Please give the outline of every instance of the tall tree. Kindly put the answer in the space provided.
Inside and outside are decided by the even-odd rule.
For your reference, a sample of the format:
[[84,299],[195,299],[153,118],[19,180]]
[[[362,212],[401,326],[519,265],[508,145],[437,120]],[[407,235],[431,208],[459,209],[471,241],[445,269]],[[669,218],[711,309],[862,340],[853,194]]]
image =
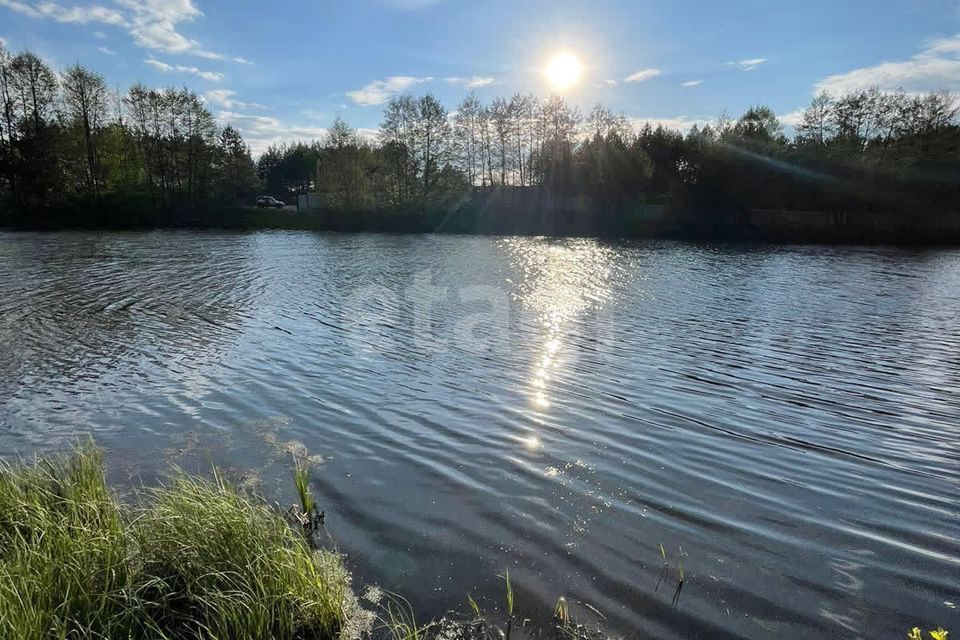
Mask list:
[[451,155],[450,136],[450,125],[447,112],[441,103],[432,94],[428,94],[419,99],[417,124],[418,154],[422,168],[422,199],[429,203],[441,171],[449,160]]
[[15,87],[13,74],[12,57],[0,41],[0,175],[7,183],[11,199],[15,204],[19,204],[19,195],[17,186],[18,174],[15,165],[14,151],[17,135],[14,112]]
[[63,73],[62,82],[66,112],[71,121],[82,128],[87,168],[86,175],[88,194],[95,198],[99,197],[99,175],[97,151],[98,136],[107,114],[108,89],[102,76],[78,64],[70,67]]
[[364,150],[358,135],[347,123],[338,116],[328,131],[321,154],[323,188],[333,195],[333,203],[342,208],[354,209],[359,208],[363,199],[363,170],[361,165]]
[[531,141],[530,130],[536,104],[535,98],[531,95],[515,94],[511,99],[509,105],[509,112],[512,118],[510,129],[513,137],[512,146],[512,152],[514,156],[517,175],[517,184],[522,187],[530,182],[528,162],[531,154],[529,147]]
[[561,96],[553,95],[542,106],[540,116],[544,130],[544,138],[541,154],[543,169],[543,183],[554,192],[566,195],[572,186],[572,157],[581,117],[579,111],[567,104]]
[[418,170],[418,158],[415,152],[417,145],[417,124],[419,117],[419,106],[416,100],[409,96],[394,97],[388,102],[380,128],[380,136],[391,178],[392,204],[399,205],[411,200]]
[[10,188],[16,203],[44,205],[55,190],[58,173],[56,166],[55,132],[51,130],[53,123],[53,108],[57,95],[57,84],[55,75],[40,58],[29,52],[23,52],[11,58],[5,55],[0,80],[2,95],[7,144],[7,166],[10,172]]
[[782,139],[783,126],[772,109],[765,105],[759,105],[750,108],[744,113],[734,126],[734,134],[743,141],[766,142],[774,142]]
[[506,99],[498,98],[491,103],[489,114],[493,134],[494,152],[497,167],[499,171],[499,185],[506,185],[513,166],[512,137],[513,120],[510,103]]
[[833,136],[833,124],[830,120],[834,104],[832,96],[825,91],[821,91],[812,101],[810,105],[802,114],[801,120],[796,129],[798,140],[802,142],[815,144],[822,147]]
[[253,196],[258,182],[255,166],[248,146],[243,139],[239,131],[228,124],[219,134],[217,144],[217,170],[220,196],[229,202],[242,203],[249,202]]
[[11,67],[13,74],[14,90],[18,95],[17,100],[22,111],[23,124],[30,129],[30,135],[37,135],[49,121],[56,97],[57,81],[55,74],[41,59],[31,52],[25,52],[16,56],[12,61]]
[[482,151],[482,129],[483,107],[476,95],[472,93],[459,104],[454,117],[453,134],[455,150],[461,167],[464,171],[470,184],[476,185],[483,172]]

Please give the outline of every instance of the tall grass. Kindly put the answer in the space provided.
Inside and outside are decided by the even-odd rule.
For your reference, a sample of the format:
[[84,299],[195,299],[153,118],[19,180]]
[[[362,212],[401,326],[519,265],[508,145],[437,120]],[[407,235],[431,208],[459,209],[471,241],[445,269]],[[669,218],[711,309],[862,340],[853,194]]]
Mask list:
[[438,623],[433,622],[421,625],[411,604],[404,598],[396,594],[389,593],[385,595],[385,601],[379,604],[379,613],[378,618],[380,622],[379,629],[388,640],[426,640],[431,637],[429,633]]
[[310,472],[308,463],[298,458],[294,458],[294,480],[300,502],[300,506],[304,514],[308,517],[312,515],[316,507],[316,504],[309,487],[310,481]]
[[110,495],[105,482],[101,453],[87,445],[68,457],[40,458],[32,464],[0,465],[0,638],[34,639],[61,638],[137,639],[142,638],[332,639],[345,624],[352,601],[348,575],[338,555],[310,549],[303,536],[292,530],[276,511],[241,494],[216,473],[211,481],[178,474],[165,486],[149,492],[140,507],[123,507]]
[[311,552],[303,536],[297,535],[277,513],[242,496],[218,475],[211,482],[179,473],[169,485],[153,492],[153,505],[133,527],[133,536],[142,554],[142,574],[150,578],[141,584],[137,597],[159,629],[171,629],[192,636],[274,638],[314,637],[329,638],[336,634],[343,619],[348,579],[339,558],[324,551]]
[[88,447],[74,456],[42,459],[31,465],[3,465],[0,469],[0,637],[24,639],[71,636],[81,629],[90,636],[113,637],[132,623],[131,589],[133,582],[130,540],[119,509],[107,491],[100,453]]
[[314,534],[324,527],[325,514],[323,510],[319,509],[310,489],[310,469],[308,460],[294,456],[294,481],[300,504],[292,506],[287,515],[290,520],[301,528],[304,535],[311,548],[316,548]]

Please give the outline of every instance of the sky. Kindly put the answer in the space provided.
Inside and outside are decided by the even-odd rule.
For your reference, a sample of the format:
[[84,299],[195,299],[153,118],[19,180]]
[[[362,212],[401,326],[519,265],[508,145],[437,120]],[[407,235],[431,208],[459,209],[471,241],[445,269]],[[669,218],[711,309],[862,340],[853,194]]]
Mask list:
[[584,64],[582,79],[563,96],[585,112],[599,102],[637,122],[649,121],[683,129],[726,113],[736,116],[753,104],[769,104],[790,126],[815,93],[824,88],[836,93],[868,87],[920,91],[944,89],[960,91],[960,2],[956,0],[724,0],[66,0],[0,0],[0,41],[12,52],[30,48],[58,70],[79,61],[103,74],[110,85],[123,89],[137,81],[153,86],[186,86],[203,95],[219,122],[239,127],[256,155],[274,142],[320,138],[338,115],[365,134],[374,135],[386,101],[393,95],[433,93],[451,110],[472,90],[484,101],[522,91],[544,97],[553,92],[543,72],[552,55],[562,50],[574,54]]

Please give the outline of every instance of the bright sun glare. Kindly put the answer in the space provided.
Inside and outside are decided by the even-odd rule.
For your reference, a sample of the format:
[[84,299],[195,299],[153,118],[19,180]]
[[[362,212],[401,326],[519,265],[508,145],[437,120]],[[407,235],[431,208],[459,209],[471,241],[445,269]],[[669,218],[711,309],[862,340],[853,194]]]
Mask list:
[[545,69],[545,76],[554,89],[560,91],[568,89],[572,87],[578,83],[582,75],[583,67],[579,58],[574,54],[567,52],[560,52],[553,55],[549,60]]

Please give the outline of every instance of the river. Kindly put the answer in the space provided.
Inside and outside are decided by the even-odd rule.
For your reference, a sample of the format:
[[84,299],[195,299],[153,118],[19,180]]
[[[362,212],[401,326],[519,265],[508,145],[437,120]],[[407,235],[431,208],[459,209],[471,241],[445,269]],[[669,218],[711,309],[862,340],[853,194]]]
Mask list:
[[[292,502],[291,455],[308,457],[330,532],[361,584],[371,581],[408,596],[425,617],[465,605],[468,592],[492,609],[503,595],[502,572],[508,566],[521,613],[547,614],[561,594],[583,620],[597,620],[612,634],[641,638],[901,638],[912,625],[959,627],[960,581],[960,251],[871,248],[726,246],[568,239],[277,233],[0,233],[0,457],[64,448],[89,433],[107,451],[110,479],[120,488],[156,482],[174,465],[204,473],[215,462],[242,484],[283,503]],[[677,605],[671,605],[681,562],[686,578]]]

